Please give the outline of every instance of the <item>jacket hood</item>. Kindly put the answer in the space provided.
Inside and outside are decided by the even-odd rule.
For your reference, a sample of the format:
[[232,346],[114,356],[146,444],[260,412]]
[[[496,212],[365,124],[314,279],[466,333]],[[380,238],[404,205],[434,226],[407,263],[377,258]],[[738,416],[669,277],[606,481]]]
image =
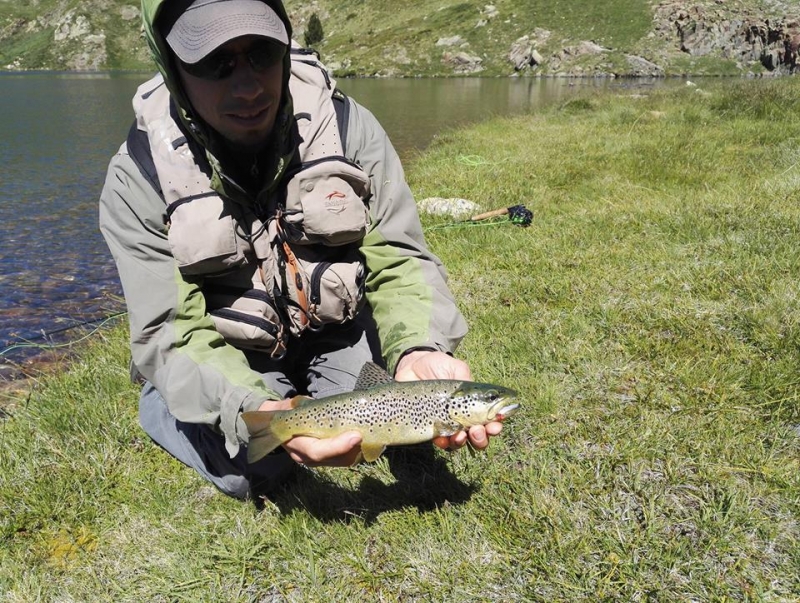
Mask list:
[[[222,165],[225,159],[221,137],[195,114],[180,81],[175,65],[173,54],[158,27],[158,21],[168,3],[183,1],[188,5],[190,0],[142,0],[141,5],[144,31],[151,54],[176,106],[178,115],[186,132],[206,150],[207,158],[214,171],[213,185],[218,191],[234,198],[240,197],[239,191],[232,190],[225,178],[221,178]],[[279,179],[294,151],[291,147],[291,126],[293,122],[293,114],[292,103],[288,85],[291,67],[290,54],[287,49],[284,62],[282,105],[277,114],[273,137],[283,159],[277,162],[278,173],[269,175],[264,181],[268,184],[276,183]],[[275,11],[284,24],[290,40],[292,36],[292,28],[285,9],[280,0],[261,0]]]

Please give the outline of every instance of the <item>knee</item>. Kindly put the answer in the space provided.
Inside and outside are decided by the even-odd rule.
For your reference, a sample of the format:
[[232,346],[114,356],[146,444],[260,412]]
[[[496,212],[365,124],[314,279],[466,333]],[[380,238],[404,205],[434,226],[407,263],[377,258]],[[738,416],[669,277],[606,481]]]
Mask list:
[[216,479],[212,480],[212,482],[220,492],[229,496],[239,499],[246,499],[250,493],[250,480],[243,475],[231,474],[221,476]]
[[225,494],[238,499],[245,499],[249,497],[254,497],[261,493],[269,492],[287,481],[293,474],[297,466],[287,453],[283,453],[269,455],[254,465],[249,465],[245,474],[228,474],[212,481],[216,487]]
[[159,427],[169,414],[165,402],[153,385],[148,382],[143,387],[140,395],[138,411],[140,425],[146,433],[152,436],[160,431]]

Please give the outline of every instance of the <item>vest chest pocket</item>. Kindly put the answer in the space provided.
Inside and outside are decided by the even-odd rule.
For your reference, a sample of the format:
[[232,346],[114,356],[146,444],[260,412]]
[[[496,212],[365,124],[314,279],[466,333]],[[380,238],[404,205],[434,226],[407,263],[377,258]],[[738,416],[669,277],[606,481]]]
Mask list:
[[361,169],[342,158],[317,161],[306,165],[292,177],[287,186],[287,194],[284,213],[282,217],[282,227],[288,240],[294,243],[338,246],[358,241],[364,237],[369,221],[369,216],[366,202],[369,196],[370,186],[369,179]]
[[187,275],[208,275],[221,274],[246,264],[251,245],[237,234],[237,221],[231,211],[230,204],[226,204],[215,192],[210,194],[181,199],[169,205],[167,211],[169,222],[168,239],[171,250],[181,272]]

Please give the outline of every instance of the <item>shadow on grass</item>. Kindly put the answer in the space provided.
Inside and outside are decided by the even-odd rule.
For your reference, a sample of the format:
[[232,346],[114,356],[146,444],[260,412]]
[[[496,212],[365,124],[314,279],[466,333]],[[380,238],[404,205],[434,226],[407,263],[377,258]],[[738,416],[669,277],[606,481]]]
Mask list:
[[[383,454],[388,462],[389,470],[396,481],[388,485],[368,474],[362,478],[357,489],[350,489],[339,485],[312,470],[295,472],[294,476],[276,491],[264,495],[286,516],[299,508],[321,521],[338,522],[359,518],[369,525],[383,512],[415,507],[420,512],[427,512],[445,505],[466,503],[478,487],[459,480],[451,471],[445,458],[438,454],[430,444],[390,448]],[[263,509],[264,497],[254,499],[256,506]]]

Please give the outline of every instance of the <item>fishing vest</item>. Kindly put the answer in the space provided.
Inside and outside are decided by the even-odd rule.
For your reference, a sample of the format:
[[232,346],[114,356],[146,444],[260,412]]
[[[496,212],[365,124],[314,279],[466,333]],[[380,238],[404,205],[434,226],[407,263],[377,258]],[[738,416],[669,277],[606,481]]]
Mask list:
[[363,305],[366,270],[358,249],[369,224],[368,203],[371,181],[359,166],[345,158],[343,136],[347,122],[346,101],[314,55],[292,48],[290,85],[300,142],[298,152],[299,160],[284,176],[278,195],[266,216],[255,208],[222,196],[212,189],[210,170],[201,168],[186,137],[169,111],[170,95],[160,74],[139,87],[133,103],[137,118],[128,136],[128,153],[165,202],[169,245],[180,272],[190,278],[199,277],[207,309],[219,333],[233,346],[270,353],[275,359],[284,356],[289,338],[353,319]]

